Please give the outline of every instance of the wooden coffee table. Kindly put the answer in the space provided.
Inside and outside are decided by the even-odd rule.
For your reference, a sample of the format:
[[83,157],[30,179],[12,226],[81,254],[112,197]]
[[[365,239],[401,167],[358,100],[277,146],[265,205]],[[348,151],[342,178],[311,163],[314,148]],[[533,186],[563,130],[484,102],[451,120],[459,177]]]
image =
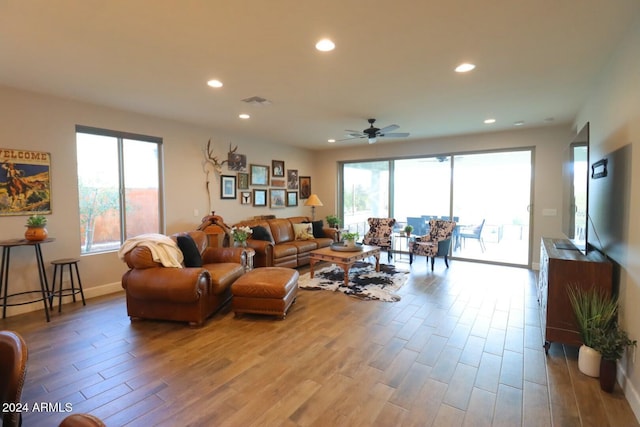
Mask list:
[[355,262],[372,256],[376,258],[375,270],[380,272],[380,266],[379,262],[380,254],[380,247],[363,245],[361,251],[337,251],[327,247],[315,250],[310,252],[310,277],[314,278],[314,265],[319,261],[333,262],[339,266],[344,270],[344,281],[346,287],[349,283],[349,270]]

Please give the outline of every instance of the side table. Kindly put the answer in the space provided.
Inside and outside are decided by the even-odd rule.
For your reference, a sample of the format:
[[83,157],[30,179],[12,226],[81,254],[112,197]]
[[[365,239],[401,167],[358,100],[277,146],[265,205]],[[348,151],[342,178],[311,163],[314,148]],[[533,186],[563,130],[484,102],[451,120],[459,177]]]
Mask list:
[[[51,304],[47,277],[44,265],[41,248],[41,244],[55,241],[55,238],[49,238],[39,241],[31,241],[24,239],[16,239],[0,241],[0,246],[2,246],[2,258],[0,272],[0,291],[2,292],[3,314],[3,319],[6,318],[6,310],[7,306],[15,306],[28,304],[43,301],[44,310],[47,322],[50,322],[49,309],[47,305],[47,300]],[[40,286],[40,290],[25,291],[11,294],[8,293],[10,257],[11,248],[21,246],[30,246],[34,247],[38,269]],[[8,298],[20,295],[30,294],[32,293],[41,293],[40,297],[24,302],[15,303],[11,304],[7,302]]]
[[254,266],[254,261],[255,251],[253,248],[249,248],[247,247],[244,252],[242,261],[244,262],[242,264],[246,272],[253,270]]
[[[404,246],[407,250],[407,254],[409,249],[409,243],[412,237],[411,235],[402,234],[398,233],[393,233],[393,250],[397,255],[398,260],[402,259],[403,252],[402,250]],[[405,243],[403,247],[403,242]]]

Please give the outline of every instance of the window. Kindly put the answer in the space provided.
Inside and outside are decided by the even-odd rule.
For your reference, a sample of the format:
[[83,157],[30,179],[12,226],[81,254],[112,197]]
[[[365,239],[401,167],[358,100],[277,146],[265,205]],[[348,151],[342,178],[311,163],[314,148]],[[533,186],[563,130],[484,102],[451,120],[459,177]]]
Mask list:
[[161,155],[162,139],[155,137],[145,136],[80,126],[76,126],[79,207],[81,239],[81,253],[85,254],[117,250],[127,238],[144,233],[160,233],[162,221],[161,210],[162,203],[161,190]]

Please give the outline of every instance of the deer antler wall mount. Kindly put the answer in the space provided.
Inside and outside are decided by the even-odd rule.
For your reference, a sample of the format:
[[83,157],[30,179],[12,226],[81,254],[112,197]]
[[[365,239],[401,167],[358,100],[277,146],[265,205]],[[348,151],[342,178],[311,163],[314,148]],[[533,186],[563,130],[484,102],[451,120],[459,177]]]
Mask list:
[[231,156],[237,151],[238,147],[237,144],[233,149],[231,143],[229,145],[229,151],[228,155],[227,160],[220,161],[218,157],[214,155],[214,151],[211,142],[210,138],[204,150],[203,148],[204,160],[202,164],[203,168],[206,175],[206,187],[207,193],[209,197],[209,211],[211,211],[211,199],[210,188],[209,173],[210,171],[207,165],[211,165],[214,171],[219,175],[222,173],[222,166],[226,163],[228,163],[228,158]]

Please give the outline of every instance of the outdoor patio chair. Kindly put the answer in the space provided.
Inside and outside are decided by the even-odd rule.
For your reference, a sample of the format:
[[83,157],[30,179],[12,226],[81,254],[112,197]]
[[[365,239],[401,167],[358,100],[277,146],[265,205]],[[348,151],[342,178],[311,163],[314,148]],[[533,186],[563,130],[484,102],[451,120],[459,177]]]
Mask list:
[[462,241],[463,246],[467,239],[474,239],[478,241],[482,252],[486,250],[482,237],[482,232],[485,222],[484,218],[479,225],[475,225],[460,227],[458,236]]

